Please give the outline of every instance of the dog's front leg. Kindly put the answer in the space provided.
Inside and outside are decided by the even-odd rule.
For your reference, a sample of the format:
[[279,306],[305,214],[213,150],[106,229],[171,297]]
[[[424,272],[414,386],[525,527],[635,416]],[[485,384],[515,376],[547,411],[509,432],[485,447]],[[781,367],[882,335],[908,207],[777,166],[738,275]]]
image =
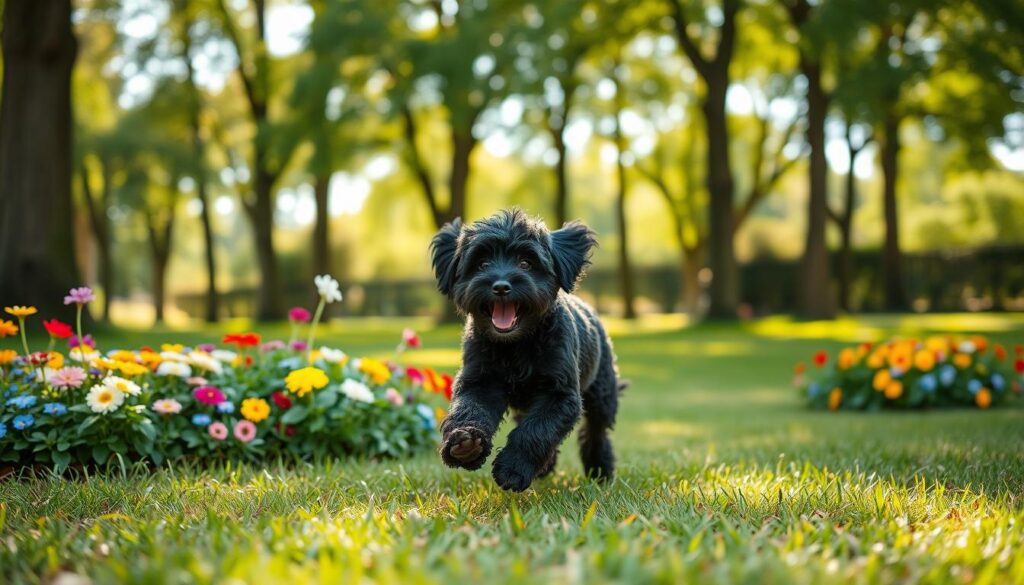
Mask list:
[[450,411],[441,424],[442,441],[439,451],[444,463],[450,467],[460,467],[470,470],[480,469],[492,450],[492,438],[508,407],[507,397],[504,392],[485,385],[477,385],[470,381],[458,380],[455,385]]
[[509,434],[506,446],[500,451],[493,464],[492,475],[501,488],[518,492],[526,490],[577,422],[582,410],[580,395],[577,390],[539,390],[537,397],[522,418],[518,426]]

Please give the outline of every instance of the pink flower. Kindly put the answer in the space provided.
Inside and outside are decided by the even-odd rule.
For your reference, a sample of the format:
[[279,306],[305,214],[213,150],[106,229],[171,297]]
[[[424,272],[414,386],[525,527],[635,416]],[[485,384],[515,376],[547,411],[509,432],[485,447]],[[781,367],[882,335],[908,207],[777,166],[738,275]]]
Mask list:
[[216,440],[221,441],[227,438],[228,430],[224,424],[220,422],[213,422],[208,427],[208,432],[210,436]]
[[213,352],[216,348],[215,344],[208,343],[204,343],[196,346],[198,350],[208,353]]
[[260,351],[264,353],[283,349],[287,346],[283,341],[277,340],[273,340],[263,343],[260,348]]
[[176,400],[172,399],[162,399],[154,402],[152,407],[153,411],[162,414],[176,414],[180,412],[183,406]]
[[217,405],[225,400],[225,396],[218,388],[211,386],[201,386],[193,389],[193,395],[198,401],[208,405]]
[[[91,334],[87,334],[83,336],[82,341],[86,346],[90,347],[95,348],[95,343]],[[76,335],[72,335],[68,341],[69,348],[73,349],[79,346],[80,344],[78,337]]]
[[388,388],[385,393],[385,398],[395,406],[402,406],[405,401],[399,392],[394,388]]
[[205,378],[198,376],[194,376],[186,379],[186,384],[194,386],[204,386],[208,384],[208,382]]
[[295,307],[289,310],[288,315],[289,320],[295,322],[300,322],[304,323],[309,321],[311,317],[310,312],[304,308],[300,307]]
[[234,435],[240,442],[247,443],[254,439],[256,435],[256,427],[254,423],[248,420],[242,419],[235,423],[234,428]]
[[402,341],[405,346],[409,348],[417,348],[421,346],[421,341],[419,337],[415,332],[415,331],[409,328],[405,328],[402,333]]
[[405,372],[407,377],[412,381],[414,385],[418,385],[422,384],[424,380],[424,376],[422,372],[418,369],[413,367],[407,367]]
[[306,351],[308,348],[307,343],[303,341],[293,341],[289,344],[289,348],[294,351],[299,352]]
[[69,305],[73,304],[82,305],[86,304],[95,300],[95,293],[88,287],[78,287],[70,289],[69,294],[64,299],[64,304]]
[[51,386],[63,388],[80,388],[86,377],[86,372],[83,368],[75,366],[59,368],[52,372],[48,378],[48,382]]

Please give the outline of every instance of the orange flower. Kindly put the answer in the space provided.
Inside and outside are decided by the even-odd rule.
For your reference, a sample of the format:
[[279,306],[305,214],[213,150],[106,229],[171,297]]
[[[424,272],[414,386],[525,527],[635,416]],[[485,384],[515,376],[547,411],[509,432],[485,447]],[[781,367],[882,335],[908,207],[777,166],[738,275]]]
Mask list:
[[854,350],[850,348],[845,348],[838,354],[837,364],[840,370],[845,370],[856,364],[858,358]]
[[885,369],[877,371],[874,376],[872,386],[877,391],[883,391],[892,380],[890,372]]
[[16,358],[18,354],[13,350],[5,349],[0,351],[0,366],[8,364],[12,362]]
[[901,345],[889,354],[889,363],[891,367],[904,371],[910,368],[912,357],[911,348],[907,345]]
[[886,353],[880,349],[874,352],[868,357],[867,364],[870,368],[874,369],[878,369],[884,367],[886,358]]
[[917,369],[923,372],[928,372],[935,366],[935,356],[933,352],[929,350],[919,350],[914,356],[914,364]]
[[974,335],[969,338],[974,344],[978,353],[983,353],[987,350],[988,346],[988,340],[983,336],[978,335]]
[[14,322],[7,320],[0,319],[0,338],[10,336],[16,335],[18,332],[18,326]]
[[247,347],[252,347],[258,345],[261,339],[259,335],[255,333],[250,332],[246,333],[227,334],[222,337],[222,342],[226,344],[236,344],[241,349]]
[[828,408],[833,411],[838,409],[841,404],[842,398],[842,390],[837,387],[832,389],[829,395],[828,402]]
[[805,363],[802,362],[798,363],[794,366],[794,374],[797,375],[803,374],[806,370],[807,367]]
[[903,391],[903,386],[901,382],[897,380],[893,380],[885,387],[884,392],[886,398],[893,400],[897,399],[902,395]]
[[991,405],[992,399],[991,392],[986,388],[981,388],[975,396],[975,401],[977,406],[982,409],[987,409]]
[[1007,352],[1004,346],[1000,344],[994,344],[994,354],[997,360],[1002,361],[1007,357]]
[[960,353],[954,354],[953,361],[954,365],[958,368],[963,369],[969,368],[972,362],[970,354]]

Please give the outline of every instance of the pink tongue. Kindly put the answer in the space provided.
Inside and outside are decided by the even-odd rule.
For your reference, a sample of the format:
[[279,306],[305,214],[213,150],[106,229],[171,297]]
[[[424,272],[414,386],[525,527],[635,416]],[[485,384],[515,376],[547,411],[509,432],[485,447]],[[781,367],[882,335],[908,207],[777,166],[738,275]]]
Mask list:
[[514,303],[504,303],[498,302],[493,305],[492,312],[492,322],[496,328],[504,330],[512,327],[515,321],[516,315],[516,307]]

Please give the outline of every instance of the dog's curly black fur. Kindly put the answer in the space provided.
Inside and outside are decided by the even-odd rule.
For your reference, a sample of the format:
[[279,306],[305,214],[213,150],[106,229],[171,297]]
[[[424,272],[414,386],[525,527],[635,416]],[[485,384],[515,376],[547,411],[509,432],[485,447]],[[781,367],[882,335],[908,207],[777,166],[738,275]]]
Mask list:
[[510,209],[464,227],[458,219],[442,227],[431,243],[432,264],[440,292],[450,297],[466,319],[463,341],[463,366],[456,378],[450,412],[441,424],[441,456],[446,465],[473,470],[480,468],[492,450],[492,438],[508,409],[516,412],[517,425],[494,460],[492,474],[499,487],[519,492],[554,469],[559,446],[582,415],[583,421],[579,436],[581,458],[587,475],[610,480],[614,471],[614,455],[608,434],[614,423],[622,384],[618,379],[611,343],[595,311],[572,293],[586,266],[596,242],[595,233],[578,221],[553,232],[518,209]]

